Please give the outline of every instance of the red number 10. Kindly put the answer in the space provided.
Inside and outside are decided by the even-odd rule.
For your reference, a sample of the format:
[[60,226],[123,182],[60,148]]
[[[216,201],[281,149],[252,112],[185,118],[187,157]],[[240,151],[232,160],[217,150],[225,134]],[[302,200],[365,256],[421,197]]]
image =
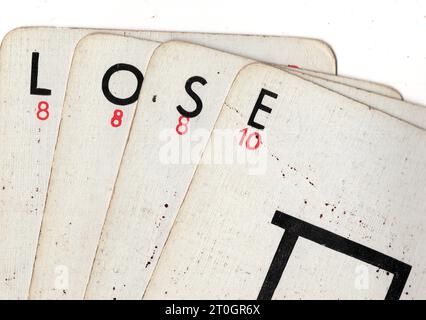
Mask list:
[[[247,137],[248,128],[245,128],[239,131],[244,133],[243,134],[240,140],[239,145],[242,146],[245,139],[246,139],[245,144],[246,148],[249,150],[253,150],[257,149],[260,145],[261,141],[261,137],[259,133],[258,132],[254,132],[250,134]],[[256,142],[253,146],[253,143],[250,141],[253,139],[254,136],[256,138]]]

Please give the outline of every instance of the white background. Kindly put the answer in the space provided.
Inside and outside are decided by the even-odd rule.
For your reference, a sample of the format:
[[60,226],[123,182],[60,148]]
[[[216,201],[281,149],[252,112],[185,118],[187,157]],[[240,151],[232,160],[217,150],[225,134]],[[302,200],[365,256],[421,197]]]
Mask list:
[[406,100],[426,104],[426,0],[387,0],[325,1],[301,0],[297,1],[271,0],[242,1],[222,0],[205,1],[201,0],[118,0],[114,1],[100,0],[2,0],[0,15],[0,36],[4,36],[9,30],[19,26],[34,25],[69,26],[188,31],[194,31],[302,36],[323,39],[331,45],[337,57],[339,74],[352,76],[384,83],[392,86],[400,91]]

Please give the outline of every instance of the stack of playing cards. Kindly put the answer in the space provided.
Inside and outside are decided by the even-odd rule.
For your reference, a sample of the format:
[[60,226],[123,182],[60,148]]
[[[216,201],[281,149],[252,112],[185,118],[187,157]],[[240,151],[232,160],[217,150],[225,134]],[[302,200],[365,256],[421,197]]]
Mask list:
[[145,31],[102,30],[41,27],[29,27],[12,30],[1,43],[0,60],[0,299],[426,299],[426,149],[426,107],[402,101],[401,94],[388,86],[336,75],[336,58],[328,44],[315,39],[267,36]]

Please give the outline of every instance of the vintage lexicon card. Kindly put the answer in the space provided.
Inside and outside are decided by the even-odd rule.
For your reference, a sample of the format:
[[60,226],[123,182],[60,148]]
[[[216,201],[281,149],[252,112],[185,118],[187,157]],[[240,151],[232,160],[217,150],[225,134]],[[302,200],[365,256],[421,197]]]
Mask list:
[[[424,130],[322,88],[283,71],[260,64],[253,64],[243,69],[235,81],[224,105],[206,149],[232,155],[233,162],[202,165],[198,167],[144,298],[246,299],[351,298],[394,299],[424,298],[426,294],[425,270],[426,257],[421,245],[425,240],[426,222],[424,196],[426,189],[426,134]],[[233,156],[243,152],[251,162]],[[233,137],[223,138],[224,132],[233,132]],[[204,153],[201,162],[206,161],[209,154]]]
[[288,68],[292,70],[297,73],[302,73],[308,76],[313,76],[329,82],[335,82],[340,84],[345,85],[383,95],[392,98],[402,100],[402,95],[395,89],[387,85],[370,81],[353,78],[340,75],[339,76],[331,74],[303,69],[299,68],[290,67]]
[[[39,231],[47,190],[69,68],[75,46],[81,38],[98,30],[90,29],[39,27],[14,29],[3,39],[0,55],[0,91],[2,95],[0,106],[2,113],[0,120],[0,134],[2,138],[0,149],[0,191],[1,195],[0,208],[0,225],[4,226],[0,235],[0,253],[2,260],[0,267],[0,298],[26,298],[28,293]],[[310,69],[334,73],[336,69],[334,56],[331,50],[325,43],[316,40],[286,37],[272,37],[140,31],[111,30],[112,33],[124,34],[156,41],[166,41],[174,38],[198,42],[220,49],[249,56],[259,60],[283,65],[294,64]],[[113,50],[114,42],[109,42],[104,45]],[[114,61],[111,67],[121,61]],[[110,79],[114,83],[115,74]]]
[[[158,47],[150,60],[132,128],[106,218],[86,294],[87,299],[101,298],[134,299],[141,298],[151,275],[178,210],[185,196],[187,189],[211,131],[219,113],[227,91],[231,85],[238,68],[250,62],[239,57],[210,49],[186,43],[171,42]],[[250,136],[250,148],[254,148],[253,144],[253,134],[241,129],[243,134]],[[219,159],[210,159],[211,162],[221,161],[219,153]],[[426,109],[418,107],[426,116]],[[231,161],[228,154],[227,162]]]
[[350,98],[358,102],[365,104],[370,107],[384,112],[390,115],[408,122],[413,125],[417,126],[424,129],[426,128],[426,120],[425,107],[417,104],[405,102],[398,99],[389,97],[385,95],[373,93],[369,90],[358,89],[335,81],[325,79],[321,77],[314,76],[310,73],[295,71],[292,69],[284,68],[289,72],[314,83]]

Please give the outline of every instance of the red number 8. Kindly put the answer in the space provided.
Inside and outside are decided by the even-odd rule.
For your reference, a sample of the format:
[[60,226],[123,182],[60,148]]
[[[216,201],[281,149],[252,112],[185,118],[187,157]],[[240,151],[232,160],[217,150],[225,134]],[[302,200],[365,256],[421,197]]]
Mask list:
[[49,106],[48,102],[44,101],[40,101],[37,108],[37,112],[36,115],[38,119],[43,121],[48,119],[49,117],[49,112],[48,110]]
[[[190,120],[189,118],[182,116],[181,115],[178,119],[178,125],[176,127],[176,131],[179,135],[183,135],[187,133],[188,129],[189,120]],[[183,128],[183,130],[179,129],[182,128]],[[185,120],[185,122],[182,121]]]
[[[256,150],[260,145],[261,141],[261,137],[259,133],[258,132],[254,132],[249,135],[248,136],[246,140],[245,145],[248,150]],[[248,130],[248,128],[245,128],[239,131],[244,133],[243,134],[240,140],[239,145],[242,146],[247,134]],[[257,140],[255,144],[256,145],[250,144],[250,142],[254,136]]]
[[113,127],[117,127],[121,126],[122,122],[123,115],[123,111],[119,109],[115,109],[117,110],[114,110],[113,117],[111,119],[111,124]]

